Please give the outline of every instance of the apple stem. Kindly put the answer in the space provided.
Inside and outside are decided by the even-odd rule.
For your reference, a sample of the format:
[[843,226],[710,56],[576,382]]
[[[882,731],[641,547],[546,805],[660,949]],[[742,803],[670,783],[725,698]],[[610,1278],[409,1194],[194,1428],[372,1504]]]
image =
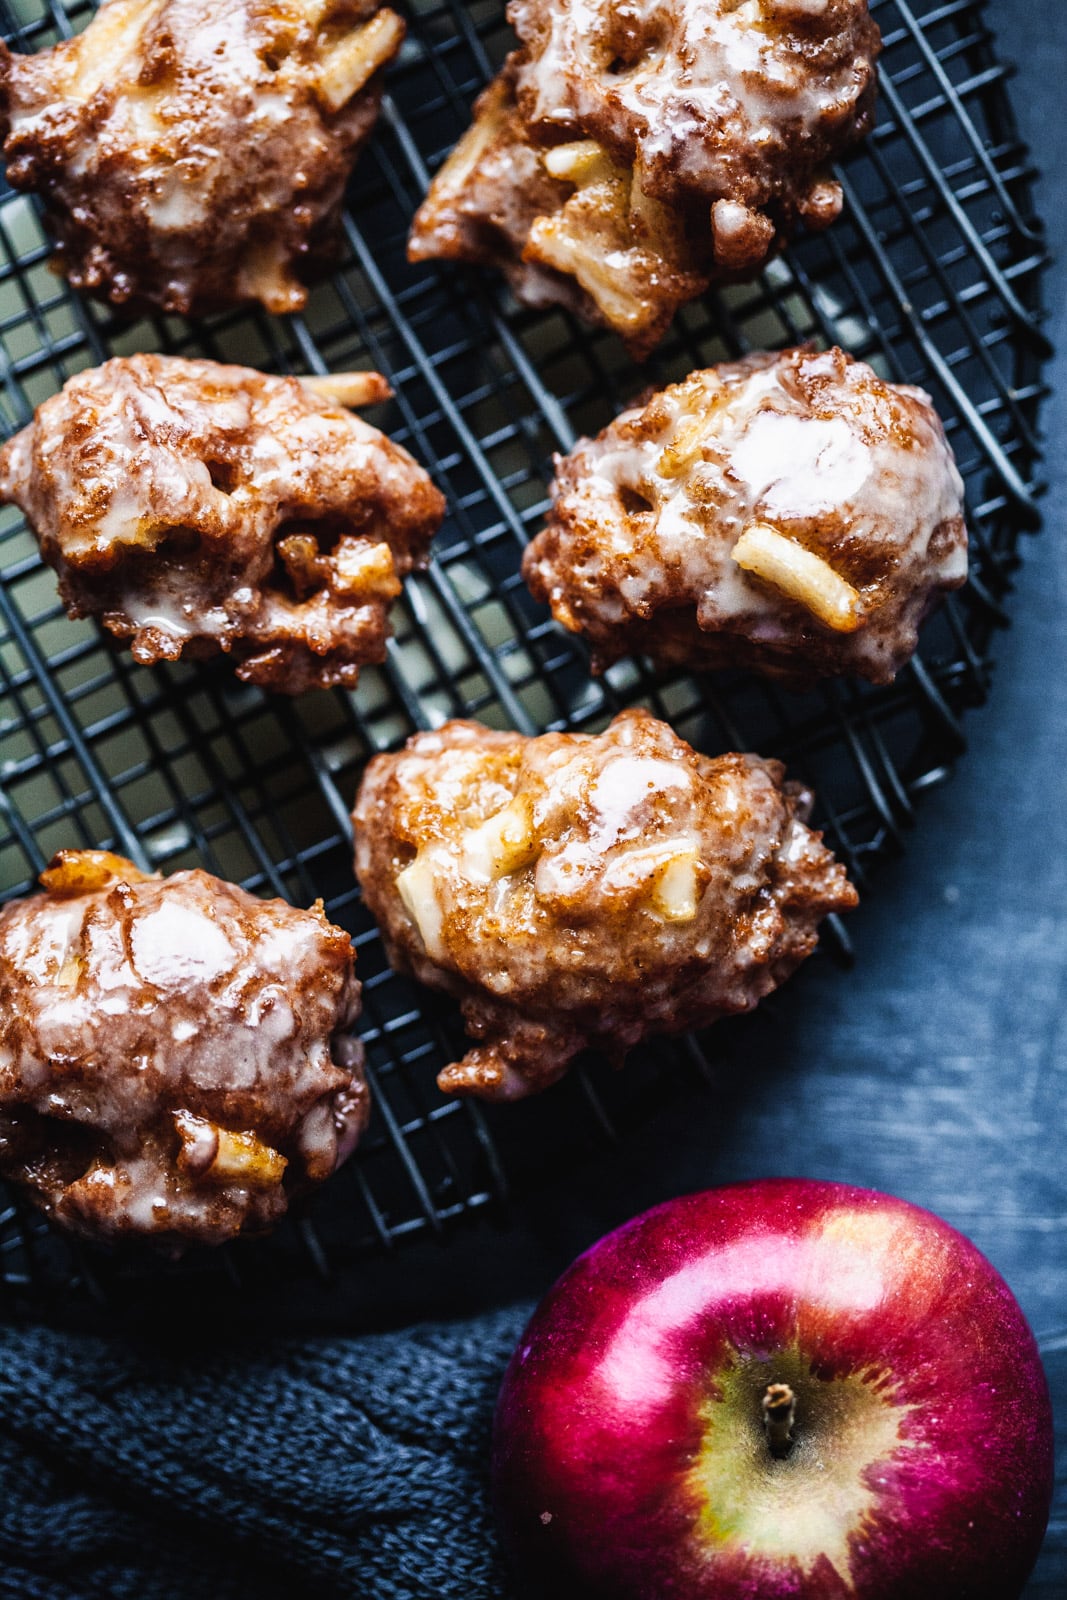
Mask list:
[[794,1392],[788,1384],[775,1383],[768,1386],[762,1400],[763,1419],[770,1454],[776,1459],[784,1459],[790,1452],[794,1443],[793,1434],[796,1405]]

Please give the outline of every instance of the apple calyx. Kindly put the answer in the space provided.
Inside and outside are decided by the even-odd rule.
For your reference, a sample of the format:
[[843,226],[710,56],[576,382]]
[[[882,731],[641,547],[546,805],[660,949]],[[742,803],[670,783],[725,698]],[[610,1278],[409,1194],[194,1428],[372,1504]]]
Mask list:
[[796,1407],[795,1393],[787,1383],[772,1383],[767,1387],[762,1400],[763,1421],[770,1453],[776,1459],[785,1459],[791,1451],[794,1443],[793,1431]]

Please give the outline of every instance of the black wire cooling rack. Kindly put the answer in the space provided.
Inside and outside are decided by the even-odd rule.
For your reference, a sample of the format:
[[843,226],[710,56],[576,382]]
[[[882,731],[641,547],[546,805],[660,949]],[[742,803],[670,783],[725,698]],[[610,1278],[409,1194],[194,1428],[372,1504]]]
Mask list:
[[[819,792],[818,822],[862,891],[878,858],[902,850],[920,793],[943,780],[964,747],[961,714],[987,697],[991,642],[1004,617],[1020,532],[1037,526],[1038,411],[1046,343],[1039,327],[1043,237],[1029,207],[1030,166],[1005,91],[1006,74],[975,0],[871,0],[885,43],[878,129],[845,169],[846,215],[830,233],[806,239],[750,286],[729,289],[687,309],[655,361],[638,373],[612,336],[591,334],[560,313],[518,311],[495,278],[404,260],[407,226],[432,174],[469,120],[469,105],[510,45],[501,0],[410,0],[410,30],[376,134],[352,181],[342,264],[300,316],[277,321],[252,311],[193,325],[172,317],[125,323],[71,293],[48,269],[49,247],[33,203],[6,190],[0,197],[0,352],[4,432],[15,429],[77,369],[138,349],[159,348],[287,371],[373,367],[390,376],[397,398],[372,418],[417,455],[448,495],[451,510],[429,571],[408,583],[385,666],[364,672],[357,693],[315,693],[292,703],[240,685],[226,666],[138,668],[91,627],[66,620],[32,539],[13,510],[0,512],[0,896],[23,894],[54,849],[103,845],[167,872],[198,863],[253,890],[307,904],[318,895],[358,943],[374,1124],[353,1162],[271,1240],[193,1253],[178,1263],[72,1246],[0,1188],[0,1311],[129,1305],[167,1285],[242,1292],[335,1274],[357,1258],[489,1207],[649,1113],[666,1086],[713,1064],[714,1034],[636,1054],[622,1075],[592,1066],[533,1103],[487,1110],[441,1097],[434,1073],[461,1045],[454,1011],[390,972],[351,875],[348,811],[366,758],[453,714],[526,730],[599,728],[622,704],[646,703],[701,749],[743,748],[781,757]],[[552,451],[601,426],[637,389],[742,351],[812,340],[840,343],[893,379],[921,383],[934,395],[967,482],[973,578],[925,630],[919,655],[888,689],[833,684],[801,698],[746,676],[656,678],[625,662],[594,683],[582,650],[533,604],[517,574],[521,548],[542,519]],[[0,0],[0,29],[15,50],[36,51],[83,27],[94,8],[74,0]],[[844,954],[844,933],[832,926],[828,943]]]

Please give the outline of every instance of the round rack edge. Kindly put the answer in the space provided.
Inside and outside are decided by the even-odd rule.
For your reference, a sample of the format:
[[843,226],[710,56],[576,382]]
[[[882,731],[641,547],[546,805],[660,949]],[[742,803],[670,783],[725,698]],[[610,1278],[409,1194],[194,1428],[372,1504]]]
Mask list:
[[[272,371],[382,370],[397,396],[372,418],[414,453],[449,496],[450,510],[428,572],[408,582],[385,665],[363,671],[359,688],[285,702],[239,684],[225,666],[138,668],[89,625],[68,622],[20,517],[0,510],[0,896],[24,894],[54,849],[76,845],[115,848],[167,871],[200,864],[253,890],[306,904],[318,896],[357,942],[374,1121],[357,1155],[312,1203],[267,1239],[165,1261],[147,1252],[102,1253],[65,1240],[0,1187],[0,1313],[28,1309],[59,1317],[119,1314],[170,1291],[265,1304],[274,1285],[323,1284],[368,1256],[493,1208],[652,1115],[659,1100],[714,1069],[716,1033],[637,1052],[622,1075],[596,1063],[537,1101],[491,1109],[443,1098],[433,1080],[462,1037],[454,1010],[390,971],[352,878],[348,809],[368,757],[451,715],[525,730],[600,728],[622,705],[645,704],[708,753],[736,747],[779,757],[819,795],[815,820],[863,893],[879,861],[904,850],[922,792],[945,779],[964,748],[963,713],[985,701],[1022,535],[1038,525],[1044,237],[1030,210],[1030,159],[1015,127],[1001,62],[976,0],[871,0],[884,39],[877,129],[843,169],[847,211],[827,234],[803,238],[754,283],[713,294],[684,311],[654,362],[637,370],[612,336],[585,331],[561,313],[518,310],[492,277],[404,259],[409,220],[510,40],[502,0],[411,0],[408,41],[389,79],[382,119],[349,184],[343,258],[300,316],[277,319],[249,310],[193,324],[165,316],[130,324],[74,294],[47,267],[51,251],[32,202],[0,192],[0,348],[5,436],[78,369],[142,348],[234,360]],[[895,381],[918,382],[934,396],[967,483],[973,576],[925,628],[916,660],[886,689],[835,683],[798,697],[746,675],[652,677],[640,663],[621,663],[593,682],[584,653],[530,599],[518,575],[519,554],[544,514],[551,453],[603,425],[637,390],[745,351],[811,341],[840,344]],[[82,0],[0,0],[0,31],[15,50],[39,50],[84,26],[94,8]],[[847,958],[847,934],[832,924],[823,943]]]

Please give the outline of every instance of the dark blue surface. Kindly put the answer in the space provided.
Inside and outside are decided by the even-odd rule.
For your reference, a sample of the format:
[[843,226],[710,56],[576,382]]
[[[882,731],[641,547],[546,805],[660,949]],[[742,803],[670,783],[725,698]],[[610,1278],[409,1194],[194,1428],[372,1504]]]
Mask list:
[[[990,707],[970,720],[971,748],[951,785],[927,799],[907,858],[881,875],[876,893],[849,922],[859,958],[851,975],[817,962],[791,984],[788,1001],[743,1035],[746,1059],[725,1063],[715,1087],[664,1112],[642,1136],[518,1209],[507,1232],[480,1228],[372,1268],[351,1321],[393,1322],[440,1315],[463,1316],[540,1293],[576,1252],[628,1215],[674,1193],[742,1177],[789,1172],[883,1187],[931,1208],[968,1233],[1010,1281],[1039,1335],[1055,1398],[1067,1391],[1067,1165],[1062,1131],[1067,1114],[1067,631],[1064,545],[1067,526],[1067,127],[1063,113],[1067,15],[1063,0],[992,0],[1004,53],[1019,61],[1016,110],[1045,174],[1038,201],[1060,261],[1047,282],[1051,334],[1063,352],[1052,371],[1057,393],[1045,411],[1050,486],[1046,531],[1027,552]],[[218,1595],[292,1593],[297,1571],[321,1594],[502,1594],[481,1557],[486,1537],[477,1466],[489,1400],[513,1323],[440,1335],[412,1381],[406,1335],[368,1348],[353,1338],[324,1347],[232,1348],[178,1366],[144,1367],[144,1351],[11,1333],[0,1340],[7,1389],[0,1388],[0,1488],[37,1500],[26,1561],[33,1561],[83,1529],[87,1559],[156,1569],[158,1582],[106,1592],[185,1595],[159,1572],[176,1548]],[[1067,1592],[1067,1407],[1061,1407],[1059,1489],[1052,1527],[1027,1600],[1061,1600]],[[15,1567],[9,1522],[0,1522],[8,1595],[105,1593],[72,1570],[37,1587]],[[49,1384],[98,1383],[112,1361],[117,1387],[59,1425],[43,1402]],[[173,1393],[201,1420],[209,1403],[228,1406],[229,1429],[180,1428]],[[325,1469],[305,1420],[333,1371],[341,1400],[310,1412],[330,1438]],[[336,1479],[338,1451],[355,1465],[342,1504],[325,1494]],[[451,1412],[458,1385],[464,1395],[462,1439],[436,1422]],[[395,1584],[386,1584],[368,1549],[396,1550]],[[360,1495],[387,1470],[392,1488],[356,1516]],[[439,1449],[439,1522],[424,1467]],[[276,1592],[264,1579],[263,1543],[279,1560]],[[109,1554],[93,1544],[92,1528],[116,1528]],[[34,1372],[38,1386],[24,1405],[16,1400]],[[293,1429],[305,1453],[294,1477]],[[161,1543],[169,1504],[177,1531]],[[150,1519],[139,1552],[133,1528]]]

